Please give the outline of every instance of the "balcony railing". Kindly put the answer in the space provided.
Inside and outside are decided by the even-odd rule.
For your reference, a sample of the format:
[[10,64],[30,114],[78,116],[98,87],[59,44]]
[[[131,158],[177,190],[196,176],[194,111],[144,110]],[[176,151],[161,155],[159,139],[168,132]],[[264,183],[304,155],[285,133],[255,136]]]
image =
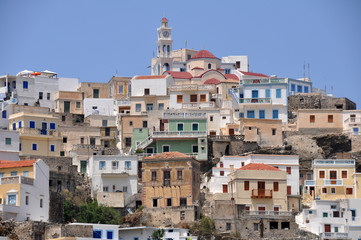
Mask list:
[[213,140],[226,141],[243,141],[245,136],[243,135],[208,135],[208,139],[209,138]]
[[215,102],[185,102],[183,103],[182,104],[182,108],[195,108],[199,109],[204,108],[211,108],[215,107]]
[[272,98],[240,98],[239,101],[239,103],[267,103],[267,104],[272,102],[271,99]]
[[130,106],[130,100],[123,100],[117,99],[115,103],[116,103],[117,106]]
[[165,112],[163,114],[163,118],[167,119],[172,118],[193,118],[191,119],[198,118],[206,118],[206,116],[207,116],[205,112],[175,112],[171,113]]
[[338,159],[334,160],[330,159],[320,160],[321,159],[317,159],[314,161],[314,165],[324,165],[328,164],[341,165],[355,165],[355,161],[351,159]]
[[173,85],[169,87],[169,90],[172,91],[215,91],[215,85],[204,85],[190,84],[186,84],[184,85]]
[[272,190],[262,189],[253,189],[252,192],[252,198],[272,198]]
[[292,212],[286,211],[245,211],[245,215],[254,216],[264,215],[269,216],[292,216]]
[[52,136],[56,137],[58,136],[58,132],[57,131],[53,129],[51,130],[45,129],[27,128],[19,128],[18,130],[20,134],[24,134],[36,136],[41,135],[48,136]]
[[361,122],[361,118],[351,117],[347,119],[343,122],[347,124],[347,123],[352,124],[360,124]]
[[343,238],[348,239],[348,233],[331,232],[324,232],[326,233],[322,233],[321,232],[320,237],[325,238],[333,238],[338,239]]
[[240,80],[240,84],[263,84],[280,83],[286,83],[286,79],[282,78],[269,78],[267,79],[250,79]]
[[328,180],[324,180],[324,185],[327,186],[339,186],[343,185],[343,180],[329,179]]
[[205,131],[168,131],[170,132],[162,131],[156,131],[154,132],[153,133],[153,138],[162,138],[162,137],[166,138],[173,137],[177,138],[188,137],[207,137],[207,132]]
[[305,186],[315,186],[315,180],[305,180]]
[[21,183],[31,185],[35,184],[34,183],[34,179],[32,178],[22,176],[18,175],[20,176],[16,176],[4,177],[0,178],[0,185],[6,184]]

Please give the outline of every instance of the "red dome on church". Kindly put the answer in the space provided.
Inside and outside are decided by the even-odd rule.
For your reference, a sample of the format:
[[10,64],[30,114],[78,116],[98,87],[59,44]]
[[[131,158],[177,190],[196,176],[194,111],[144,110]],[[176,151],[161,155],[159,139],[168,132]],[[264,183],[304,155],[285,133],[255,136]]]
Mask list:
[[168,22],[168,19],[164,17],[161,19],[161,22]]
[[198,52],[190,59],[206,58],[216,59],[220,59],[216,57],[212,54],[212,53],[206,50],[202,50]]

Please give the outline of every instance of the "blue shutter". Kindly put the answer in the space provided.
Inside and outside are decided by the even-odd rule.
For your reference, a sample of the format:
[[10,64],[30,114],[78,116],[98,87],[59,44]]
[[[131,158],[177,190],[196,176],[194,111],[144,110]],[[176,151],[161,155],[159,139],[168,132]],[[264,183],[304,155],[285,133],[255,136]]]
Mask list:
[[12,130],[16,130],[16,123],[13,123],[12,126]]
[[309,93],[309,87],[308,86],[304,86],[304,93]]
[[270,98],[270,89],[266,89],[266,95],[265,93],[266,97],[266,98]]
[[281,89],[276,89],[276,98],[281,98]]
[[35,128],[35,121],[30,121],[29,124],[30,129],[31,128]]
[[50,151],[53,152],[55,151],[55,145],[51,145],[50,147]]
[[298,93],[302,92],[302,86],[298,85],[297,86],[297,91]]
[[279,114],[278,110],[273,110],[273,119],[278,119],[279,117],[278,116]]
[[3,110],[2,113],[2,118],[6,118],[6,112],[7,114],[6,110]]
[[247,113],[247,118],[255,118],[255,114],[254,110],[248,110]]
[[22,128],[22,121],[19,121],[18,127],[21,128]]
[[28,82],[27,81],[23,81],[23,87],[24,89],[28,89]]
[[54,123],[50,123],[50,129],[56,129],[56,124]]
[[259,119],[265,119],[265,110],[259,110]]
[[295,85],[296,84],[291,84],[291,91],[295,92],[296,89],[294,88],[296,88]]

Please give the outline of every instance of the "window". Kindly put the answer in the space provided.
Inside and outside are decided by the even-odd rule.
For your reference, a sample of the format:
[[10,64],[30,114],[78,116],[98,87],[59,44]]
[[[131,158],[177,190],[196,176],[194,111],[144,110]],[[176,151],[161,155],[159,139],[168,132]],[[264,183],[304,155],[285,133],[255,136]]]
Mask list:
[[47,93],[47,100],[51,100],[50,99],[51,94],[49,93]]
[[126,147],[130,147],[132,143],[130,142],[132,142],[132,138],[128,137],[126,137],[125,140],[125,145]]
[[110,136],[110,129],[111,128],[107,127],[105,129],[105,136]]
[[259,119],[265,119],[265,110],[259,110]]
[[231,223],[226,223],[226,231],[232,230],[231,229]]
[[249,190],[249,181],[245,181],[244,184],[244,190],[247,191]]
[[353,193],[353,188],[346,188],[346,194],[348,195],[352,195]]
[[102,125],[103,127],[107,127],[108,123],[108,120],[102,120]]
[[8,195],[8,205],[16,205],[16,195],[14,194],[12,195]]
[[141,104],[136,104],[136,112],[140,112],[141,110]]
[[329,172],[330,176],[330,179],[337,179],[337,171],[331,171]]
[[152,181],[156,181],[157,179],[157,172],[156,171],[152,171],[151,174],[151,179]]
[[66,116],[62,116],[62,121],[64,122],[66,120]]
[[158,199],[153,199],[153,207],[158,207]]
[[291,195],[292,193],[292,191],[291,186],[287,186],[287,195]]
[[37,144],[33,143],[32,145],[32,149],[33,151],[37,151]]
[[119,93],[123,93],[124,89],[123,85],[119,85],[118,92]]
[[29,171],[23,171],[23,176],[25,177],[29,177]]
[[258,98],[258,90],[252,90],[252,98]]
[[148,126],[147,122],[148,121],[143,121],[142,124],[143,128],[147,128],[148,127],[147,124]]
[[241,62],[240,61],[236,61],[236,68],[239,69],[241,64]]
[[276,89],[276,98],[281,98],[281,89]]
[[302,86],[301,85],[297,85],[297,92],[300,93],[302,92]]
[[153,109],[153,104],[146,104],[146,111],[152,111]]
[[12,171],[11,173],[10,171],[10,176],[17,176],[18,174],[18,172],[16,171]]
[[291,91],[295,92],[295,87],[296,89],[295,85],[296,84],[291,84]]
[[309,87],[308,86],[304,86],[304,93],[309,93]]
[[108,186],[103,186],[103,192],[108,192],[109,190]]
[[270,229],[278,229],[278,222],[270,222]]
[[106,166],[106,162],[104,161],[99,161],[99,168],[100,170],[104,170]]
[[338,207],[335,205],[331,205],[331,209],[336,209]]
[[265,92],[265,94],[266,98],[270,98],[271,97],[270,93],[270,89],[266,89]]
[[93,98],[99,98],[99,89],[93,89]]
[[29,205],[29,196],[26,196],[25,201],[25,205]]
[[40,208],[43,208],[43,199],[40,199]]
[[339,211],[333,211],[333,217],[335,218],[339,218],[340,216]]
[[197,102],[198,100],[197,99],[197,95],[196,94],[194,95],[190,95],[190,102]]
[[347,179],[349,177],[347,176],[348,174],[347,170],[342,170],[342,176],[343,180],[345,177]]
[[326,188],[322,188],[322,193],[327,194],[327,188],[325,187]]
[[97,239],[101,239],[102,237],[102,231],[100,230],[94,230],[93,233],[93,238]]
[[96,138],[92,137],[90,137],[90,145],[95,146],[96,144]]
[[55,145],[50,145],[50,150],[51,152],[55,152]]
[[224,171],[220,171],[220,176],[224,176]]
[[167,206],[172,206],[172,199],[171,198],[167,198]]
[[286,170],[288,174],[291,174],[291,167],[287,167]]
[[180,206],[187,206],[187,199],[185,198],[180,198]]
[[183,131],[184,129],[184,124],[182,123],[177,123],[177,131]]
[[211,69],[212,66],[209,62],[208,67],[208,69]]
[[200,102],[206,102],[206,95],[205,94],[201,94],[200,97]]
[[278,192],[279,190],[279,183],[278,182],[274,182],[273,184],[273,188],[274,192]]
[[28,81],[23,81],[23,89],[28,89]]
[[144,95],[150,95],[150,90],[151,89],[148,88],[144,89]]
[[67,143],[67,137],[63,137],[63,143]]
[[117,161],[112,161],[112,169],[118,169],[119,165],[119,162]]
[[310,123],[315,123],[315,115],[310,115]]
[[198,153],[198,145],[192,145],[192,153]]
[[107,230],[107,238],[105,239],[113,239],[113,231],[109,230]]
[[6,110],[3,110],[2,113],[2,118],[7,118],[7,115],[6,112],[7,114]]
[[133,126],[133,121],[129,121],[129,126]]
[[170,186],[171,184],[171,172],[169,171],[163,171],[163,186]]
[[177,103],[183,103],[183,95],[177,95]]
[[352,221],[355,221],[356,215],[356,210],[352,209],[351,210]]
[[255,118],[255,114],[254,110],[248,110],[247,113],[247,118]]
[[319,173],[319,177],[320,179],[324,179],[325,177],[325,171],[324,170],[320,170]]
[[334,194],[336,193],[336,189],[335,188],[331,188],[331,193]]
[[333,123],[333,115],[328,115],[328,123]]
[[272,135],[276,135],[276,129],[272,129]]
[[159,103],[158,106],[158,110],[164,110],[164,103]]
[[192,131],[198,131],[199,129],[199,124],[197,123],[192,123]]
[[51,130],[55,130],[56,128],[56,124],[54,123],[50,123],[50,128]]
[[125,161],[125,169],[130,170],[131,168],[131,161]]
[[281,229],[290,229],[290,222],[281,222]]
[[323,212],[323,217],[326,218],[328,217],[328,213],[327,212]]
[[2,176],[3,178],[5,174],[4,173],[4,172],[0,172],[0,179]]
[[65,156],[65,152],[64,151],[60,151],[60,156]]
[[16,123],[13,123],[12,126],[12,130],[16,130]]
[[163,152],[170,152],[170,146],[168,145],[163,145],[162,148]]
[[272,118],[275,119],[279,119],[279,111],[277,110],[273,110],[272,113]]
[[182,180],[183,178],[183,171],[181,170],[177,170],[177,178],[178,180]]
[[6,145],[11,145],[11,140],[13,139],[9,138],[5,138],[5,141]]
[[13,88],[16,89],[16,81],[13,81]]
[[123,192],[127,192],[127,186],[123,186]]
[[213,116],[210,116],[210,120],[212,123],[213,119]]
[[222,186],[222,192],[224,193],[228,193],[228,186],[229,185],[225,184],[223,185]]
[[43,98],[43,92],[39,92],[39,99],[42,100]]
[[231,69],[225,69],[225,74],[230,74],[231,73]]
[[252,224],[254,225],[254,231],[259,231],[259,224],[257,223]]

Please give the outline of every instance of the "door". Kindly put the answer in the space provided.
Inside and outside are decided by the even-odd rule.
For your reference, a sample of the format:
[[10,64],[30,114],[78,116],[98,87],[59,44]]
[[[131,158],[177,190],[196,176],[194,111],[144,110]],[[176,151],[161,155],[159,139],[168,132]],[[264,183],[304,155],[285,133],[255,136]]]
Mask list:
[[331,232],[331,225],[329,224],[325,224],[324,227],[324,232]]
[[86,173],[87,167],[87,161],[81,161],[81,169],[80,169],[82,173]]
[[265,194],[265,182],[258,182],[258,196],[264,196]]
[[160,120],[160,131],[164,131],[164,124],[163,120]]
[[259,206],[258,209],[258,214],[261,215],[265,214],[266,207],[262,206],[264,207]]
[[163,173],[164,175],[163,182],[164,180],[163,185],[166,186],[170,186],[170,171],[164,171]]
[[336,183],[337,175],[337,171],[330,171],[330,174],[331,184],[336,184],[337,182]]
[[197,102],[197,95],[190,95],[190,102]]
[[69,113],[70,111],[70,101],[65,101],[64,104],[64,113]]
[[234,129],[229,129],[229,135],[234,135]]
[[222,185],[223,189],[223,193],[228,193],[228,185]]
[[47,135],[47,122],[42,122],[41,133],[43,135]]
[[315,188],[314,187],[310,187],[310,195],[313,196],[314,194]]

